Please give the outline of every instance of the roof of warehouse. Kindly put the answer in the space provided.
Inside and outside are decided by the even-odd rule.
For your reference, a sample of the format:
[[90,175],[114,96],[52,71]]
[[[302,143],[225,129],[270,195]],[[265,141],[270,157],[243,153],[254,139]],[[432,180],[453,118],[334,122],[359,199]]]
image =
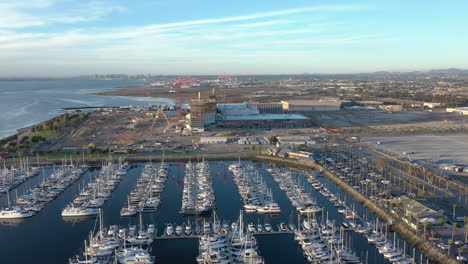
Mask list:
[[337,103],[342,102],[341,100],[337,100],[329,99],[323,100],[323,99],[321,100],[284,100],[281,102],[294,103],[321,103],[319,102],[326,103]]
[[224,118],[227,120],[289,120],[287,119],[292,120],[290,119],[297,120],[303,120],[310,119],[302,115],[296,114],[260,114],[258,115],[232,115],[228,115]]
[[467,111],[468,109],[468,107],[454,107],[456,108],[452,108],[460,111]]

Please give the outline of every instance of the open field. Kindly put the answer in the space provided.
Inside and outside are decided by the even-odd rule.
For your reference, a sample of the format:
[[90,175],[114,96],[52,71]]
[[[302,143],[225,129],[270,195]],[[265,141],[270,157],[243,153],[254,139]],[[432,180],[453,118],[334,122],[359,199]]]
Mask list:
[[[239,103],[248,101],[267,102],[278,102],[287,99],[317,99],[321,97],[307,93],[304,94],[303,88],[285,88],[272,85],[266,86],[259,86],[236,88],[231,88],[223,89],[215,88],[215,93],[218,98],[219,102]],[[109,91],[96,93],[100,95],[121,96],[152,97],[155,98],[169,98],[187,101],[198,97],[198,91],[204,99],[213,93],[213,88],[211,87],[181,88],[179,96],[178,94],[169,92],[169,88],[163,88],[147,87],[140,85],[142,86],[132,86],[115,89]]]

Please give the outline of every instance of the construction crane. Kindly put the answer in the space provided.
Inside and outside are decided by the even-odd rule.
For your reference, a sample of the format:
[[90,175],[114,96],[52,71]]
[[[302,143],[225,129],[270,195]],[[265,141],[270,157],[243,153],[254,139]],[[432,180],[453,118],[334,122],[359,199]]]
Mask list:
[[159,108],[155,115],[150,129],[150,132],[152,135],[153,131],[153,130],[156,124],[158,119],[162,117],[163,118],[164,118],[167,124],[164,130],[164,133],[168,132],[167,131],[172,125],[170,121],[164,112],[162,108],[163,107],[159,107]]

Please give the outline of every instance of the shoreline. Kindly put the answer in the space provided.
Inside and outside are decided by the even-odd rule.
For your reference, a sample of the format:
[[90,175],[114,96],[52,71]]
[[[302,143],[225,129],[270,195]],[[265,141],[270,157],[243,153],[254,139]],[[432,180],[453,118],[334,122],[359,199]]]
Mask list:
[[[119,91],[122,89],[131,89],[137,87],[141,87],[145,84],[138,84],[140,85],[116,86],[118,87],[109,88],[95,89],[90,91],[84,90],[80,91],[79,94],[88,95],[108,96],[111,97],[134,100],[141,102],[148,102],[148,104],[166,104],[168,105],[175,104],[175,98],[155,97],[142,96],[122,95],[117,95],[110,94]],[[59,109],[57,109],[58,114],[47,119],[42,121],[36,121],[31,122],[24,126],[18,128],[5,131],[5,135],[0,135],[0,140],[4,140],[8,139],[12,137],[16,137],[30,130],[35,127],[39,126],[52,120],[66,113],[67,112]],[[113,105],[116,107],[125,105]]]

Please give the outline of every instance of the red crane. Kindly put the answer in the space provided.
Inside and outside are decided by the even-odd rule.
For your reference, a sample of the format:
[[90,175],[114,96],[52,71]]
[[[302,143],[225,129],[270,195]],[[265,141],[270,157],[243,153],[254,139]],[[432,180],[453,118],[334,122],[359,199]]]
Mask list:
[[191,84],[196,83],[196,81],[202,80],[204,79],[196,78],[192,78],[184,79],[178,78],[176,79],[171,81],[170,84],[172,86],[178,86],[186,84]]

